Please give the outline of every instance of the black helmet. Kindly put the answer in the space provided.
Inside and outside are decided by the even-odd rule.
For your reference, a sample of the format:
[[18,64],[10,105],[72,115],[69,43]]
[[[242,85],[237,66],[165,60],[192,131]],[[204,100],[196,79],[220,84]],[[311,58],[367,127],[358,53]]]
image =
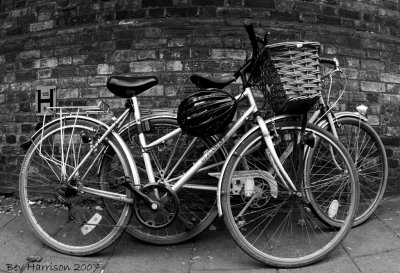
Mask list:
[[182,130],[191,135],[198,136],[210,136],[222,131],[232,120],[236,112],[237,107],[237,103],[234,97],[229,94],[228,93],[218,89],[208,89],[203,91],[199,91],[185,98],[181,103],[178,109],[177,121]]

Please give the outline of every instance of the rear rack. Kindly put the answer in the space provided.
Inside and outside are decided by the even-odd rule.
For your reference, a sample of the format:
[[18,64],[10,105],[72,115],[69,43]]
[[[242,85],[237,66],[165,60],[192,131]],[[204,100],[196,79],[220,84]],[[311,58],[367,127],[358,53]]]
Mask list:
[[94,106],[63,106],[47,107],[46,110],[45,115],[58,115],[62,116],[69,115],[82,115],[103,114],[107,114],[110,112],[110,108],[105,102],[101,101],[98,105]]

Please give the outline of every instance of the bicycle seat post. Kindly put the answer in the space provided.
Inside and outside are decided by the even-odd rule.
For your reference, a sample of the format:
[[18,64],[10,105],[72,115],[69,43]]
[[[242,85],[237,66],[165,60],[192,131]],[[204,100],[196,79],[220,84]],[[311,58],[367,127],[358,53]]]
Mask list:
[[147,174],[149,183],[155,183],[155,180],[153,170],[151,163],[150,157],[145,148],[146,146],[146,140],[143,131],[141,123],[141,116],[138,101],[136,96],[132,96],[130,99],[132,103],[133,110],[139,139],[139,142],[141,146],[141,150],[146,169]]

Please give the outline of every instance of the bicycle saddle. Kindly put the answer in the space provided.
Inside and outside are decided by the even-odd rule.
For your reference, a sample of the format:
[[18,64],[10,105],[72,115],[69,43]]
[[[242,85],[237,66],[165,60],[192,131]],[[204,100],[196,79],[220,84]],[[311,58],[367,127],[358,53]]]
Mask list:
[[116,76],[111,76],[107,82],[107,87],[111,92],[117,96],[124,98],[130,98],[139,94],[149,89],[157,84],[158,82],[157,78],[152,76],[142,77],[138,77]]
[[209,88],[216,88],[221,89],[233,82],[236,79],[232,76],[219,78],[205,77],[198,75],[195,74],[190,77],[190,79],[197,87],[202,88],[208,89]]

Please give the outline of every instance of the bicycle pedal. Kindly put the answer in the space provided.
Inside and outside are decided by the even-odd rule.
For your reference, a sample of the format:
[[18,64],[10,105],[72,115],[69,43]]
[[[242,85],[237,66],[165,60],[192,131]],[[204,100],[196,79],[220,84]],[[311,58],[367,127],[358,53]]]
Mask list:
[[63,205],[64,205],[69,208],[73,205],[72,204],[66,197],[61,194],[57,196],[57,200]]
[[128,177],[122,176],[124,177],[119,177],[114,180],[110,183],[110,185],[116,188],[120,186],[126,186],[129,182],[130,184],[130,179]]

